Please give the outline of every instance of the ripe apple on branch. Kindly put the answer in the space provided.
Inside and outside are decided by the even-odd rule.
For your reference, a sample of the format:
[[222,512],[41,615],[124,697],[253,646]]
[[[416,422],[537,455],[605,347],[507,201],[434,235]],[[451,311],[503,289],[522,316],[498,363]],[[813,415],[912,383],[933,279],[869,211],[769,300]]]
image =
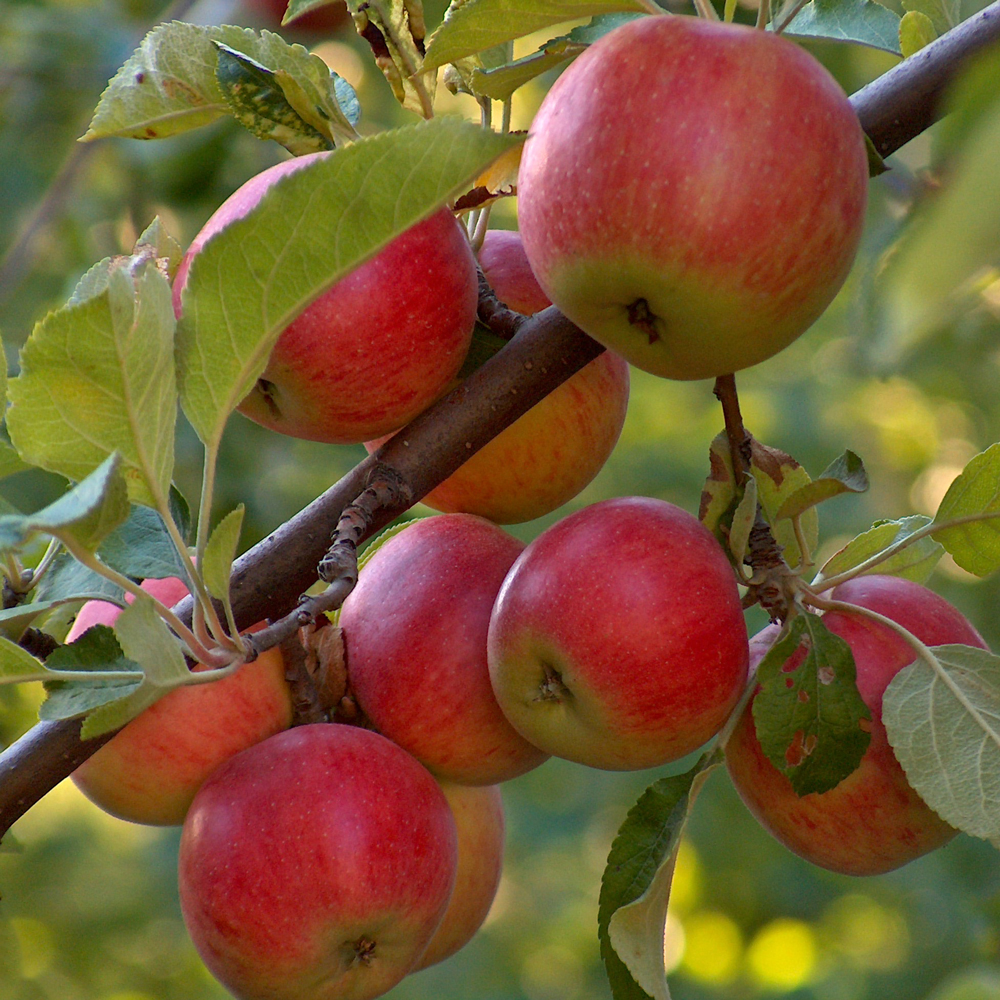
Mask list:
[[[550,638],[564,609],[568,647],[597,632],[584,597],[636,587],[633,637],[643,649],[667,639],[666,674],[619,708],[632,717],[639,701],[668,724],[654,752],[625,760],[622,732],[600,737],[599,766],[646,766],[712,743],[695,769],[654,785],[657,823],[626,821],[611,857],[620,857],[651,832],[655,865],[622,890],[617,860],[606,873],[598,930],[614,991],[661,990],[653,947],[629,930],[636,907],[665,907],[676,844],[701,783],[734,740],[754,685],[744,686],[747,646],[736,582],[792,634],[816,636],[809,676],[839,694],[853,749],[828,751],[829,733],[811,707],[811,732],[780,722],[768,738],[796,762],[824,760],[824,796],[865,775],[861,739],[866,711],[846,661],[821,658],[841,615],[897,621],[862,599],[842,605],[877,566],[910,572],[905,555],[933,543],[982,574],[997,568],[987,533],[997,510],[969,486],[1000,478],[996,447],[971,461],[931,522],[874,528],[805,581],[814,563],[804,516],[823,500],[862,488],[849,458],[812,480],[787,455],[761,466],[741,419],[731,371],[762,359],[800,335],[837,291],[856,245],[866,184],[857,114],[881,153],[901,138],[891,80],[848,103],[811,59],[776,34],[660,15],[654,3],[638,0],[628,6],[649,14],[605,33],[564,75],[536,119],[523,162],[522,223],[531,267],[558,306],[522,323],[509,344],[377,450],[314,505],[235,563],[242,513],[235,510],[213,526],[213,485],[227,418],[280,367],[290,331],[323,301],[355,283],[381,300],[391,291],[365,277],[402,239],[436,222],[445,231],[391,265],[396,282],[447,243],[446,259],[472,261],[469,243],[446,207],[517,140],[482,129],[441,120],[357,141],[342,82],[273,36],[179,24],[157,28],[108,88],[92,133],[153,136],[223,114],[311,159],[280,167],[281,182],[258,181],[247,204],[221,211],[219,233],[195,248],[176,332],[169,283],[181,262],[180,248],[156,225],[142,235],[132,254],[94,266],[64,308],[43,319],[23,353],[7,425],[20,458],[77,482],[64,499],[40,512],[3,518],[9,589],[24,603],[70,566],[87,570],[86,587],[141,598],[115,621],[119,653],[95,671],[81,639],[36,658],[37,636],[22,632],[4,641],[4,677],[48,684],[50,721],[2,756],[4,767],[30,760],[41,767],[28,778],[16,771],[0,793],[0,817],[13,819],[114,732],[166,691],[252,669],[251,662],[342,602],[348,677],[369,720],[392,737],[407,712],[377,707],[405,689],[401,681],[365,685],[365,627],[379,656],[380,620],[411,613],[410,631],[440,612],[419,592],[447,574],[446,546],[412,541],[440,529],[418,525],[385,543],[359,577],[357,546],[459,470],[464,461],[573,375],[618,363],[565,317],[657,373],[684,378],[716,376],[730,450],[708,531],[678,510],[662,539],[655,535],[654,501],[622,501],[588,508],[558,524],[515,563],[491,617],[488,606],[518,547],[470,586],[448,582],[446,604],[477,603],[469,644],[485,650],[489,617],[495,688],[503,703],[517,620],[541,620],[543,684],[534,686],[543,710],[576,698],[575,679]],[[411,873],[436,882],[432,901],[410,899],[385,939],[355,921],[352,891],[315,899],[306,885],[282,916],[281,946],[297,945],[274,985],[273,941],[262,928],[278,909],[288,872],[271,862],[308,854],[327,872],[341,867],[355,843],[326,848],[339,828],[383,824],[377,843],[395,843],[407,823],[365,813],[364,780],[346,764],[278,763],[283,747],[315,739],[392,746],[357,728],[323,725],[273,737],[225,763],[199,792],[185,829],[180,876],[188,921],[211,968],[241,996],[299,996],[299,983],[372,978],[356,995],[372,997],[427,960],[420,956],[446,908],[455,852]],[[477,96],[488,122],[499,71],[477,57],[487,44],[468,27],[488,27],[491,47],[518,33],[476,0],[454,7],[427,47],[416,3],[401,24],[365,3],[365,36],[403,104],[431,117],[436,66],[453,63],[452,84]],[[656,94],[656,81],[627,79],[646,45],[665,66],[687,59],[694,73],[752,52],[769,65],[768,82],[790,80],[795,126],[815,115],[821,124],[795,132],[794,156],[784,159],[782,107],[746,86],[724,96],[703,80],[707,103],[670,120],[668,139],[620,114],[623,105]],[[996,659],[923,642],[979,639],[974,630],[922,637],[918,621],[897,639],[915,655],[886,689],[888,741],[902,754],[901,704],[922,671],[960,703]],[[170,487],[177,402],[205,446],[205,473],[193,547]],[[190,581],[194,596],[172,609],[149,600],[135,580],[153,576],[154,543]],[[610,247],[608,188],[625,216],[616,231],[661,256],[636,263],[628,249],[570,275],[588,240]],[[284,846],[275,854],[232,854],[226,810],[244,797],[249,806],[238,823],[263,824]],[[914,788],[952,825],[990,836],[965,802],[942,802],[912,752],[902,763]],[[939,72],[998,29],[988,16],[921,58],[932,91]],[[232,858],[238,882],[256,879],[274,905],[264,917],[215,885]],[[525,759],[577,752],[518,717],[507,703]],[[650,135],[664,172],[640,187],[621,177],[620,156],[635,162]],[[277,409],[293,413],[316,362],[313,348],[287,353],[292,398]],[[174,45],[199,55],[184,87],[163,85],[163,66]],[[720,643],[723,679],[699,700],[698,655]],[[307,910],[320,911],[337,926],[332,954],[308,938]],[[455,375],[457,347],[435,370],[421,410]],[[791,185],[800,162],[828,168],[831,148],[839,151],[821,184]],[[422,794],[413,817],[445,825],[439,792]],[[333,772],[353,809],[340,819],[321,788]],[[580,104],[610,95],[611,109],[572,124]],[[673,550],[672,563],[643,576],[644,551]],[[411,560],[379,584],[379,567],[412,544]],[[566,537],[547,572],[529,572],[537,555]],[[753,703],[756,719],[781,701],[765,684]],[[790,567],[774,537],[790,530],[799,556]],[[680,103],[650,103],[642,121],[658,122]],[[420,644],[397,638],[386,659],[398,662]],[[488,211],[467,219],[472,245],[483,236]],[[38,536],[52,539],[39,562],[23,568]],[[649,659],[620,660],[648,682]],[[647,515],[613,529],[629,504]],[[183,652],[210,665],[200,676],[184,665]],[[272,623],[248,638],[239,629],[266,616]],[[368,410],[408,401],[395,389]],[[99,374],[93,387],[74,378],[82,366]],[[292,607],[318,577],[328,587]],[[383,358],[362,387],[378,391]],[[301,819],[322,813],[329,837]],[[605,408],[621,415],[612,378]],[[620,693],[602,666],[604,698]],[[370,850],[359,868],[387,868]],[[380,434],[413,415],[386,416]],[[348,332],[367,339],[356,311]],[[297,411],[310,421],[320,413],[315,403]],[[600,566],[619,549],[621,566]]]

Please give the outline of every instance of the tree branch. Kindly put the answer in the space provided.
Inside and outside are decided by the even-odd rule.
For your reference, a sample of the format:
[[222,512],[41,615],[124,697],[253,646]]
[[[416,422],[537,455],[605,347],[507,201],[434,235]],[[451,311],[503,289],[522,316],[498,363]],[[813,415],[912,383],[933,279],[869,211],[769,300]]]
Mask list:
[[990,45],[1000,41],[1000,2],[994,2],[854,94],[850,99],[864,129],[882,157],[888,156],[938,120],[942,112],[940,105],[942,94],[966,61]]

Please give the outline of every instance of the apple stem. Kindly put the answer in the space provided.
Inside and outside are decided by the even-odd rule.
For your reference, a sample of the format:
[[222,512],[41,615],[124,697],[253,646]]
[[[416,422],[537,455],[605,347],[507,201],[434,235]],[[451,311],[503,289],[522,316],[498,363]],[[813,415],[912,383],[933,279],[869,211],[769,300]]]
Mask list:
[[709,20],[715,21],[719,21],[719,16],[710,0],[694,0],[694,5],[699,17]]
[[[22,583],[26,588],[23,594],[36,587],[50,567],[61,550],[62,546],[58,539],[52,538],[40,561],[25,579],[22,573]],[[17,593],[22,593],[15,580],[11,580],[11,586]]]
[[770,0],[760,0],[755,27],[762,30],[765,29],[771,17],[771,9]]
[[300,639],[299,634],[295,633],[279,644],[285,667],[285,678],[289,685],[293,709],[293,726],[312,724],[326,721],[326,713],[323,709],[316,687],[307,667],[307,652]]
[[485,205],[481,211],[475,224],[471,242],[473,252],[477,254],[482,247],[488,227],[492,206],[492,202]]
[[722,407],[734,474],[737,484],[742,485],[750,473],[751,457],[751,437],[744,427],[734,374],[730,373],[716,377],[713,392]]

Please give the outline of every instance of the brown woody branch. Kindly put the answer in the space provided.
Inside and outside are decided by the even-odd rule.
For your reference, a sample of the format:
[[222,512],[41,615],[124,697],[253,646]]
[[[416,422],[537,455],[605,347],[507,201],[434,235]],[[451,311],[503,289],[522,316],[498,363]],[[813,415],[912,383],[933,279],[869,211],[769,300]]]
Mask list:
[[[410,489],[412,503],[420,499],[500,431],[598,354],[602,349],[552,307],[526,322],[515,339],[466,381],[356,467],[332,488],[237,560],[231,590],[237,623],[242,629],[266,617],[282,617],[294,609],[299,595],[315,583],[317,564],[325,552],[332,529],[347,505],[363,492],[377,463],[394,470]],[[850,98],[862,125],[881,154],[887,156],[930,125],[940,113],[940,98],[947,84],[969,57],[1000,38],[1000,0],[993,4]],[[0,833],[5,832],[26,810],[93,753],[104,739],[80,742],[78,721],[39,723],[0,755]],[[377,531],[405,509],[388,506],[376,514],[365,537]],[[176,609],[190,621],[191,601],[186,598]]]

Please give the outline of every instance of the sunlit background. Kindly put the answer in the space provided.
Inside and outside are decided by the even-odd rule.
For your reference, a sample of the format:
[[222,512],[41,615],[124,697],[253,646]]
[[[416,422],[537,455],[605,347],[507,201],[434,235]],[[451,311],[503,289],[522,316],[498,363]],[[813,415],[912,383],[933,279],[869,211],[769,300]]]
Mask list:
[[[933,511],[950,482],[970,457],[1000,435],[1000,51],[959,97],[962,127],[936,128],[893,157],[891,172],[874,182],[865,244],[849,285],[814,329],[780,356],[738,377],[746,423],[759,439],[790,452],[815,474],[846,447],[863,455],[873,482],[867,496],[836,500],[823,510],[824,556],[879,518]],[[699,800],[678,860],[665,947],[674,1000],[746,1000],[776,996],[817,1000],[994,1000],[1000,997],[1000,855],[967,836],[891,875],[866,880],[836,876],[801,862],[759,829],[723,776],[716,772]],[[11,366],[34,321],[65,300],[82,271],[101,257],[125,250],[156,213],[184,244],[235,186],[286,154],[227,122],[156,144],[111,140],[84,147],[76,144],[107,80],[168,8],[153,0],[1,0],[0,17],[0,325]],[[5,1000],[210,1000],[227,996],[202,967],[181,923],[176,888],[177,831],[138,827],[106,817],[65,782],[13,828],[21,853],[0,854],[0,999]],[[405,980],[390,995],[397,1000],[598,1000],[610,995],[597,953],[596,920],[600,875],[617,827],[643,787],[670,770],[612,775],[555,760],[505,787],[509,834],[505,876],[483,932],[454,959]],[[600,476],[568,509],[614,495],[648,494],[696,511],[711,440],[722,425],[708,382],[671,383],[637,373],[622,441]],[[243,545],[251,545],[336,480],[363,455],[362,449],[289,441],[236,417],[226,440],[217,510],[247,503]],[[351,33],[325,38],[287,33],[311,47],[357,88],[367,132],[407,121]],[[970,616],[994,648],[1000,648],[998,583],[975,583],[946,559],[931,584]],[[894,64],[892,56],[852,46],[812,46],[850,93]],[[0,741],[11,742],[32,723],[40,692],[0,687]],[[63,490],[57,477],[27,474],[3,481],[0,491],[23,509],[36,509]],[[185,13],[186,20],[262,25],[261,15],[237,3],[203,0]],[[189,497],[197,495],[201,455],[193,433],[180,429],[178,482]],[[526,128],[550,81],[547,77],[515,95],[513,127]],[[511,530],[528,540],[565,512]],[[516,208],[507,202],[493,214],[497,226],[515,226]],[[447,98],[444,111],[473,115],[469,98]],[[444,4],[430,2],[429,21],[436,24]]]

